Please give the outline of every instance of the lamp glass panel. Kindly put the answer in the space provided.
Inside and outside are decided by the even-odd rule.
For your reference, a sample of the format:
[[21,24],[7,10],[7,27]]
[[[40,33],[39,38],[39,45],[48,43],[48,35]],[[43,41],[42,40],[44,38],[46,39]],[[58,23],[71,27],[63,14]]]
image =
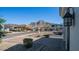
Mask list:
[[65,19],[64,20],[64,26],[71,26],[72,24],[72,19],[71,18],[67,18]]

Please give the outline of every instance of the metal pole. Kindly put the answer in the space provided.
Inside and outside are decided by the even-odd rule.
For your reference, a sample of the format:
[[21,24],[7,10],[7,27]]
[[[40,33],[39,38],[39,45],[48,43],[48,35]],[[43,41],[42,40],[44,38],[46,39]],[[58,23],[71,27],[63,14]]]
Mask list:
[[67,51],[70,51],[70,26],[68,26],[67,29]]

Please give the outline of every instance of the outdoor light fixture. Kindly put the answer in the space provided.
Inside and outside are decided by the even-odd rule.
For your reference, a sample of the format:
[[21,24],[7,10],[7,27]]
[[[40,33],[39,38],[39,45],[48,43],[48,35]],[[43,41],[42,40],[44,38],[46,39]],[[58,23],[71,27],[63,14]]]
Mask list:
[[64,18],[64,25],[67,29],[67,40],[65,41],[66,45],[66,48],[68,52],[70,49],[70,26],[72,26],[74,21],[74,11],[71,15],[70,10],[71,12],[70,8],[67,8],[67,12],[65,14],[63,18]]
[[72,15],[70,12],[70,8],[68,8],[66,13],[63,18],[64,18],[64,26],[72,26],[73,25],[74,15],[74,11]]

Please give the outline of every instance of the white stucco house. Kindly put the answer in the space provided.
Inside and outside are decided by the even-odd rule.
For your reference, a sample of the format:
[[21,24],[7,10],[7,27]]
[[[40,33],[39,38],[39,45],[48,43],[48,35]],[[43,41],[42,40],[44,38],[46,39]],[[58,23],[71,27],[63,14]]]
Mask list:
[[[70,45],[69,43],[70,47],[70,51],[79,51],[79,45],[78,47],[79,43],[79,7],[71,7],[69,10],[70,14],[73,14],[74,11],[74,16],[75,18],[73,20],[72,26],[70,26]],[[62,19],[67,11],[68,7],[60,7],[59,12],[60,10],[60,17],[61,15]],[[67,27],[64,26],[64,39],[66,43],[67,41],[67,36],[68,32],[67,31]],[[64,23],[64,18],[63,21]]]

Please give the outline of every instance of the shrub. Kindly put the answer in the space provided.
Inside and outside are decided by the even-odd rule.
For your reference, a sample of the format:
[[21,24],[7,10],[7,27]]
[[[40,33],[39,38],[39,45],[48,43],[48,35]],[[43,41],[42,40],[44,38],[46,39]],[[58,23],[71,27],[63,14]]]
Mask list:
[[32,47],[33,43],[33,39],[29,38],[24,38],[23,43],[23,45],[27,48],[28,48]]
[[45,38],[49,38],[49,33],[48,35],[44,35]]

